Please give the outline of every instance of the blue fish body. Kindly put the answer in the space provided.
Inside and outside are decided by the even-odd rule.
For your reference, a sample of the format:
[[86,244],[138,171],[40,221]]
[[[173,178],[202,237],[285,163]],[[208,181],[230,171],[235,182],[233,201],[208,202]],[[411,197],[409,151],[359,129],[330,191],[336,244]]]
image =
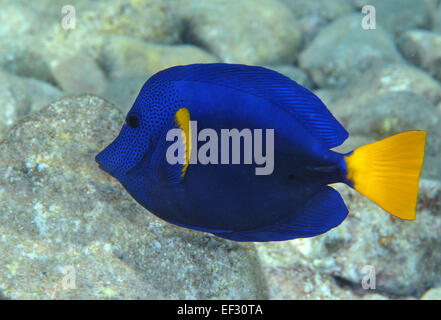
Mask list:
[[[345,156],[329,149],[341,144],[349,135],[319,99],[312,93],[288,78],[274,71],[260,67],[226,64],[198,64],[170,68],[156,74],[145,83],[128,115],[119,136],[95,158],[103,169],[120,181],[125,188],[140,204],[159,217],[171,223],[196,230],[210,232],[221,237],[238,241],[275,241],[314,236],[323,233],[340,224],[347,217],[348,211],[339,193],[327,184],[341,182],[354,186],[349,178]],[[216,164],[184,163],[170,164],[166,158],[167,149],[175,142],[166,140],[167,131],[180,127],[176,117],[183,109],[191,121],[196,121],[198,133],[206,129],[214,130],[220,138],[224,129],[251,129],[274,130],[274,166],[271,174],[256,175],[256,164],[232,164],[231,148],[227,164],[221,164],[221,153]],[[195,138],[186,141],[196,153],[206,142]],[[263,151],[266,144],[263,136]]]

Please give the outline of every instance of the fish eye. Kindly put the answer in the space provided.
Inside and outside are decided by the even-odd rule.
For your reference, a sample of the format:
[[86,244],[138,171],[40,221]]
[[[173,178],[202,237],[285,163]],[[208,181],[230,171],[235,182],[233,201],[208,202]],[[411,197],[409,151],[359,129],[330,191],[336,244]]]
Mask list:
[[139,126],[140,125],[140,121],[138,116],[134,115],[129,115],[127,119],[127,123],[130,127],[135,128]]

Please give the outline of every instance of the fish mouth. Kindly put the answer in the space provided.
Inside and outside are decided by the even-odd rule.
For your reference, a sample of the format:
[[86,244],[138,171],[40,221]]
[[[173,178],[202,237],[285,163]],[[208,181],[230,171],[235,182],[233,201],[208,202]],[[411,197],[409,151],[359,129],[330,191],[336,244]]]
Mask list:
[[107,171],[101,164],[97,162],[99,169],[100,169],[107,172]]
[[95,156],[95,161],[98,165],[99,168],[111,176],[117,179],[119,179],[120,175],[119,173],[120,169],[119,167],[112,167],[108,165],[106,165],[106,162],[101,158],[103,157],[102,152]]
[[110,168],[109,168],[105,165],[101,159],[101,157],[102,153],[100,153],[95,156],[95,161],[98,165],[99,168],[104,171],[112,175]]

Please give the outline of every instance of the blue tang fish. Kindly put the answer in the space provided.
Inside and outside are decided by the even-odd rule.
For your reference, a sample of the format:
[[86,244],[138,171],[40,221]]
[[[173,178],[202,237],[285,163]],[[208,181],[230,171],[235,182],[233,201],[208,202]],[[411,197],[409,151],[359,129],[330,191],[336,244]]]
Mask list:
[[[220,63],[177,66],[158,72],[145,83],[128,114],[118,137],[95,158],[102,169],[118,180],[136,201],[155,215],[170,223],[191,229],[208,232],[220,237],[237,241],[278,241],[320,235],[339,225],[349,213],[338,191],[328,185],[334,183],[344,183],[357,190],[394,216],[409,220],[415,219],[419,177],[423,163],[426,131],[407,131],[359,148],[345,155],[331,150],[345,141],[349,134],[316,95],[283,75],[262,67]],[[263,142],[259,149],[268,151],[266,156],[273,156],[273,162],[265,174],[256,174],[260,163],[234,163],[232,143],[215,154],[215,150],[205,145],[218,146],[222,132],[227,129],[248,130],[252,133],[261,128],[261,136],[255,135],[254,140]],[[192,161],[205,152],[210,161]],[[169,155],[181,154],[180,161],[170,161]],[[182,136],[171,139],[167,136],[174,130]],[[245,157],[245,136],[240,136],[244,151],[241,156]],[[197,123],[198,137],[191,123]],[[212,134],[204,133],[218,133],[218,142]]]

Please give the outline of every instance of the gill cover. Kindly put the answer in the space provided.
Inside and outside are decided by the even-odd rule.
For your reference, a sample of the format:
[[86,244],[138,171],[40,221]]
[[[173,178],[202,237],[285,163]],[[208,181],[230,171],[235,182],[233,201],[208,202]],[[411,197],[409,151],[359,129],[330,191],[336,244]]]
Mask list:
[[[188,108],[179,108],[176,112],[162,133],[151,159],[151,165],[154,169],[155,174],[164,181],[172,183],[180,183],[185,176],[190,162],[190,156],[192,148],[190,118],[190,114]],[[178,129],[180,136],[176,141],[169,141],[168,133],[174,129]],[[178,163],[172,163],[177,157]]]

